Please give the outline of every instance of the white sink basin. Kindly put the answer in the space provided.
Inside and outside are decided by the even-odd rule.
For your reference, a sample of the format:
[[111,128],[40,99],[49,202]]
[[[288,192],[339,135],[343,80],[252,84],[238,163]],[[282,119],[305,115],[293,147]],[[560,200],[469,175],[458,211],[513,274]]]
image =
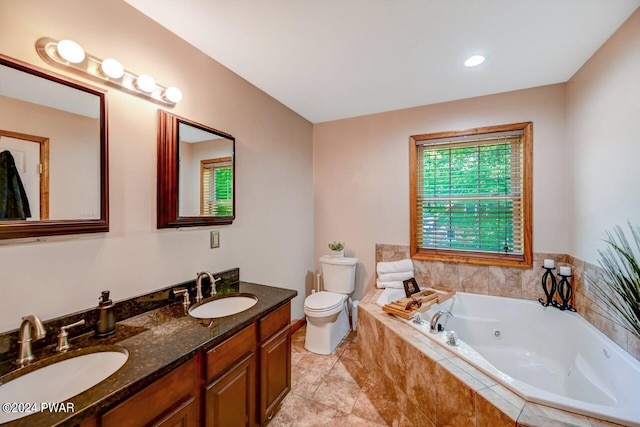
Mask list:
[[218,297],[209,301],[204,301],[199,304],[195,305],[189,309],[189,315],[196,318],[206,319],[219,318],[239,313],[252,307],[257,303],[258,299],[254,295],[246,294],[234,295]]
[[[96,351],[87,353],[77,352],[52,357],[52,361],[61,357],[63,359],[50,364],[46,360],[21,369],[28,371],[42,364],[43,366],[12,379],[10,374],[5,377],[7,382],[0,384],[0,403],[10,402],[35,403],[39,406],[41,402],[54,403],[62,403],[90,388],[109,377],[124,365],[128,358],[128,351],[119,348],[114,350]],[[3,410],[0,414],[0,424],[30,415],[35,412],[13,412],[5,413]]]

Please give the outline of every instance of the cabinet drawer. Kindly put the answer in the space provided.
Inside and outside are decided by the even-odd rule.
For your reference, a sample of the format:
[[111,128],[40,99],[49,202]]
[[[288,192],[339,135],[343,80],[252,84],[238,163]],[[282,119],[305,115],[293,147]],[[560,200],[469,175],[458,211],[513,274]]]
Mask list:
[[216,377],[241,357],[250,352],[255,351],[256,337],[256,328],[253,324],[238,333],[207,352],[206,357],[206,381],[208,382]]
[[101,419],[101,427],[113,427],[139,426],[146,425],[163,415],[173,410],[181,403],[193,398],[196,393],[198,380],[198,373],[196,361],[191,360],[161,378],[103,415]]
[[287,304],[259,320],[259,341],[262,342],[277,332],[290,325],[290,302]]

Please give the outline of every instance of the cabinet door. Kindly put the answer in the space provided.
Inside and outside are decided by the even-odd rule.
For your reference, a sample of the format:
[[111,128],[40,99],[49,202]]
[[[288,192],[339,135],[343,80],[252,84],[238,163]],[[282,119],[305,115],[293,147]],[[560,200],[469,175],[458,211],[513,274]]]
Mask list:
[[197,427],[198,408],[197,401],[193,398],[186,402],[178,408],[170,413],[158,422],[152,424],[153,427]]
[[291,344],[290,327],[287,326],[260,346],[260,425],[271,419],[277,406],[284,398],[291,389]]
[[255,394],[255,353],[250,353],[229,371],[207,386],[205,398],[205,413],[206,427],[237,427],[253,425]]

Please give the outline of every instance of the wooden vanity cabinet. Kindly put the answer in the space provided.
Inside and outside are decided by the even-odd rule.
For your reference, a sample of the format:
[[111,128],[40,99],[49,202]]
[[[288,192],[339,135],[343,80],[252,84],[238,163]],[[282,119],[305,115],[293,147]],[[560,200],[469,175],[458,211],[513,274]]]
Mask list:
[[259,424],[263,425],[271,419],[279,405],[291,389],[291,344],[290,321],[290,302],[284,306],[259,320],[259,363],[260,367],[259,386],[259,399],[260,403],[258,417]]
[[245,426],[254,426],[256,391],[255,383],[256,373],[256,359],[255,355],[256,339],[256,328],[254,323],[205,353],[206,354],[204,416],[206,427],[236,427]]
[[[196,353],[193,359],[176,368],[137,393],[100,416],[99,421],[101,427],[154,426],[189,427],[203,425],[210,427],[249,427],[266,424],[273,416],[279,405],[291,389],[291,359],[290,302],[282,307],[263,317],[209,350]],[[92,427],[96,425],[98,416],[83,421],[82,427]]]
[[100,422],[101,427],[138,427],[143,425],[160,426],[166,427],[170,426],[195,427],[199,425],[199,404],[200,396],[198,391],[201,377],[199,366],[199,356],[196,357],[177,368],[102,415]]

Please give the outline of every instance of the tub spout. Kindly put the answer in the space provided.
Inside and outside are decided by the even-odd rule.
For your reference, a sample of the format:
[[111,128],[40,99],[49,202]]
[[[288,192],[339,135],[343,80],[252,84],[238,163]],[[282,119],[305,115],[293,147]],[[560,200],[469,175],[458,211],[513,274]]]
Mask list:
[[430,323],[430,333],[434,334],[439,332],[438,326],[439,324],[440,319],[442,315],[445,315],[449,317],[453,317],[453,316],[449,311],[443,310],[441,310],[436,313],[433,316]]

